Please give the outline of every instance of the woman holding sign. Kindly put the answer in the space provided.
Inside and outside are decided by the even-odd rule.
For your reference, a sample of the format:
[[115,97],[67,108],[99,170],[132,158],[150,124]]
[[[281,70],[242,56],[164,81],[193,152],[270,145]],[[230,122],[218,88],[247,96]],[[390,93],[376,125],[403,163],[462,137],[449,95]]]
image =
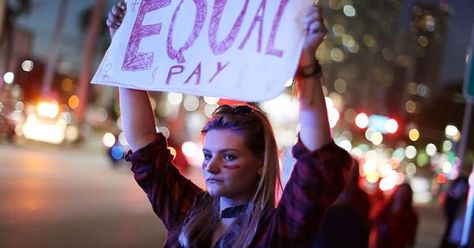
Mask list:
[[[166,138],[160,133],[156,133],[154,117],[147,93],[144,91],[120,88],[120,103],[125,134],[131,149],[125,158],[132,163],[132,170],[138,183],[147,194],[155,212],[163,222],[168,231],[165,247],[305,247],[321,221],[326,209],[337,197],[344,185],[342,173],[343,167],[349,167],[351,160],[349,154],[332,142],[321,83],[320,67],[314,53],[326,35],[320,11],[315,5],[307,11],[303,24],[307,31],[304,48],[295,78],[298,84],[301,128],[297,144],[293,147],[293,154],[298,161],[278,203],[276,197],[279,181],[279,166],[276,142],[271,126],[265,114],[258,109],[249,105],[230,106],[224,105],[218,107],[202,130],[204,160],[201,166],[208,191],[202,190],[180,174],[171,162],[172,156],[167,148]],[[107,23],[112,36],[120,25],[125,12],[125,6],[122,2],[112,8]]]

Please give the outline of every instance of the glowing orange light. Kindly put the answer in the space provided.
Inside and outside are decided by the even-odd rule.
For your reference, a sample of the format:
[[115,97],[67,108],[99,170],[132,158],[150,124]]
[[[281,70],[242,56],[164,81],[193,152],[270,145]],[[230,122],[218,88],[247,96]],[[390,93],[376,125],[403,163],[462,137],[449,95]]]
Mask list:
[[71,109],[76,109],[79,105],[79,99],[76,95],[72,95],[68,100],[68,104]]

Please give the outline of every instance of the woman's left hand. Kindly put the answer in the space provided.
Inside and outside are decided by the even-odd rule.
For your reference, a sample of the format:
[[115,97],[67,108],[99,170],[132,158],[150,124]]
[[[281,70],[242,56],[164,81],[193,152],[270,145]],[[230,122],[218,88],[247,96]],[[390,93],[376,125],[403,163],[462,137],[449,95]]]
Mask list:
[[326,32],[323,22],[322,14],[320,9],[317,5],[312,5],[306,14],[303,22],[307,31],[303,49],[299,64],[299,68],[295,76],[298,86],[297,86],[300,103],[300,137],[302,142],[310,151],[314,151],[329,143],[332,139],[328,121],[328,118],[322,86],[322,79],[320,73],[320,66],[316,58],[316,51],[324,39]]
[[303,24],[307,32],[302,53],[299,64],[300,68],[314,65],[317,63],[315,54],[317,49],[323,41],[326,34],[326,27],[325,29],[322,13],[322,9],[316,5],[314,3],[307,11],[303,20]]

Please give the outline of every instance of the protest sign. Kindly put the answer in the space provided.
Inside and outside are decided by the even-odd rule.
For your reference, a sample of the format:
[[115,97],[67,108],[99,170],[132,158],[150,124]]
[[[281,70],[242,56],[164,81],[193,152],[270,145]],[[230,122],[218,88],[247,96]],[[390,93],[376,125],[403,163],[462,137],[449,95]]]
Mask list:
[[179,92],[203,96],[211,96],[246,101],[262,101],[277,96],[284,88],[285,83],[292,77],[296,69],[301,52],[305,35],[302,19],[312,0],[306,0],[260,0],[256,1],[244,0],[235,1],[217,0],[212,1],[200,0],[185,1],[157,0],[130,0],[127,4],[127,12],[121,26],[116,32],[109,48],[106,53],[93,78],[91,83],[155,91]]

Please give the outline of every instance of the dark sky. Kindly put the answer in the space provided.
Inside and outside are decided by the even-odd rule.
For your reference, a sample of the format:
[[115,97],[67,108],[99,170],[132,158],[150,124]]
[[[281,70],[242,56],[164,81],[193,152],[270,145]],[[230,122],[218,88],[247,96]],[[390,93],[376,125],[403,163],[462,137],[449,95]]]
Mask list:
[[471,34],[472,26],[474,22],[474,1],[470,0],[403,0],[403,10],[400,19],[400,25],[405,28],[408,28],[412,13],[411,8],[414,4],[431,5],[439,6],[441,3],[445,3],[451,6],[448,18],[448,25],[446,41],[443,50],[443,54],[441,64],[441,72],[440,74],[441,80],[444,84],[451,83],[462,80],[464,75],[465,61],[465,57]]
[[[50,46],[55,23],[58,17],[59,5],[59,0],[31,0],[33,6],[30,14],[19,19],[19,25],[32,31],[34,35],[34,41],[33,54],[37,57],[45,59],[50,52]],[[62,66],[79,66],[81,61],[83,44],[85,36],[79,29],[79,20],[81,12],[90,7],[94,4],[95,0],[69,0],[65,20],[60,50],[61,57],[66,61],[70,61]],[[104,16],[116,1],[114,0],[106,0],[107,4],[106,10],[104,10]]]
[[453,6],[453,11],[450,17],[450,20],[448,32],[448,39],[444,51],[443,65],[441,75],[441,80],[445,82],[450,82],[463,79],[464,73],[466,52],[468,47],[471,34],[474,30],[474,1],[470,0],[449,0],[446,2]]

